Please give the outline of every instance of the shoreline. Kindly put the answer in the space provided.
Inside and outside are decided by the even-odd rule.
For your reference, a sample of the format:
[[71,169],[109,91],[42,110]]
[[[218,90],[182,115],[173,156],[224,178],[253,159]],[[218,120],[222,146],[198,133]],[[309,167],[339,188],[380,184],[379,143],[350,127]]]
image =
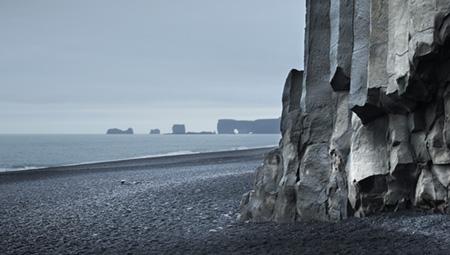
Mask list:
[[177,160],[182,163],[155,165],[146,168],[116,169],[109,171],[72,171],[53,171],[58,175],[41,173],[0,177],[0,237],[0,254],[128,254],[257,254],[261,253],[278,254],[296,254],[300,251],[306,254],[362,254],[366,253],[377,254],[401,253],[408,254],[448,254],[450,235],[447,230],[450,226],[450,216],[442,214],[429,214],[422,212],[399,212],[364,218],[350,218],[337,223],[325,222],[297,222],[293,224],[257,223],[245,223],[236,221],[241,195],[253,187],[255,170],[261,163],[262,153],[252,150],[241,154],[246,156],[238,157],[239,151],[225,155],[206,155],[199,161]]
[[265,153],[275,148],[275,146],[267,146],[263,147],[245,149],[225,150],[209,152],[196,152],[184,154],[168,155],[162,155],[148,156],[116,160],[83,163],[39,168],[35,168],[20,170],[15,170],[0,172],[0,178],[11,177],[34,175],[59,174],[71,174],[94,171],[104,171],[127,170],[143,168],[142,169],[160,166],[186,165],[199,164],[204,164],[238,161],[253,159],[262,159]]

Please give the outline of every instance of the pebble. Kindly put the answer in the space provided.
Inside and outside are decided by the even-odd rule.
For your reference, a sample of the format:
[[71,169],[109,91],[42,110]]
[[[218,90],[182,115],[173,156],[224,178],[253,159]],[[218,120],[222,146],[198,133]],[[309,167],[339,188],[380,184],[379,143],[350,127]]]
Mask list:
[[[58,250],[66,254],[125,254],[129,252],[136,254],[181,254],[207,254],[208,250],[196,242],[209,243],[215,246],[223,244],[218,234],[226,229],[222,222],[230,222],[220,215],[237,209],[241,196],[249,187],[251,175],[247,173],[256,167],[258,163],[251,161],[219,165],[183,166],[179,168],[181,176],[175,171],[164,169],[118,171],[105,173],[100,171],[87,174],[71,174],[62,178],[46,178],[28,182],[15,182],[17,189],[10,189],[8,185],[2,185],[0,180],[0,212],[5,213],[0,215],[0,254],[30,254],[34,252],[42,254],[54,253]],[[237,172],[240,165],[244,165],[245,175],[229,177],[215,176],[208,172],[224,171]],[[144,179],[152,182],[142,182],[142,188],[145,183],[145,189],[130,193],[126,188],[133,188]],[[194,179],[200,170],[209,175],[207,179]],[[152,185],[158,178],[171,185]],[[171,179],[187,179],[174,184]],[[67,238],[58,243],[61,236]],[[99,250],[104,245],[106,251]],[[219,253],[225,249],[215,249]],[[195,242],[183,242],[191,239]],[[101,246],[97,243],[101,239]],[[12,197],[13,201],[7,200]]]
[[[450,249],[450,215],[425,215],[417,214],[394,216],[377,216],[360,219],[354,218],[337,223],[299,222],[295,224],[249,223],[245,224],[237,223],[227,217],[236,215],[242,193],[250,189],[253,178],[250,174],[234,177],[218,177],[205,180],[153,187],[145,182],[146,189],[136,193],[124,192],[125,186],[116,190],[122,179],[126,182],[135,178],[150,180],[158,170],[150,171],[134,171],[114,172],[118,177],[105,177],[104,173],[77,174],[62,178],[48,178],[24,182],[19,180],[12,185],[0,185],[0,237],[0,254],[49,254],[53,253],[66,254],[125,254],[129,252],[135,254],[246,254],[291,254],[295,252],[306,254],[403,254],[447,254]],[[103,186],[105,178],[114,178],[108,186]],[[197,196],[190,192],[180,192],[199,189]],[[258,163],[254,163],[247,168],[256,169]],[[213,207],[220,207],[222,211],[213,211]],[[162,169],[160,174],[173,173]],[[133,213],[124,213],[128,207]],[[199,167],[195,165],[193,172],[197,172]],[[237,165],[233,163],[230,168],[236,169]],[[229,165],[222,165],[216,169],[225,168]],[[26,201],[26,206],[17,206]],[[213,220],[220,221],[214,225]],[[175,213],[172,208],[178,209]]]
[[233,218],[228,214],[222,214],[223,217],[228,218]]

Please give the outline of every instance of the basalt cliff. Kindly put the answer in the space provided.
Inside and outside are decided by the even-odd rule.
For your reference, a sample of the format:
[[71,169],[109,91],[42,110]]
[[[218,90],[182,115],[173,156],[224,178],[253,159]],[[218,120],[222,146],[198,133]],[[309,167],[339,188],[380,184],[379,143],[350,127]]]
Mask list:
[[217,130],[219,134],[233,134],[237,133],[242,134],[279,134],[280,118],[277,119],[258,119],[253,121],[245,120],[221,119],[218,120],[217,126]]
[[335,221],[354,216],[360,217],[385,211],[419,209],[449,213],[450,152],[450,0],[307,0],[304,71],[292,70],[287,78],[282,98],[283,106],[281,125],[282,138],[278,148],[269,153],[261,166],[257,169],[254,189],[242,196],[240,220],[291,222],[301,220],[314,220]]

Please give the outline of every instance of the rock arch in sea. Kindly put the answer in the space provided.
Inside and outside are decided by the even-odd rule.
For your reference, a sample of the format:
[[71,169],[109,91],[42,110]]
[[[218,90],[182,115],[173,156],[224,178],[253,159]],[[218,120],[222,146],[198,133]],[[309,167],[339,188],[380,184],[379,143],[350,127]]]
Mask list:
[[353,216],[364,216],[380,212],[416,208],[449,213],[450,152],[450,0],[307,0],[304,71],[293,70],[289,73],[283,93],[282,136],[279,147],[267,154],[262,166],[257,169],[254,189],[242,196],[240,220],[290,222],[301,220],[327,220],[334,221]]

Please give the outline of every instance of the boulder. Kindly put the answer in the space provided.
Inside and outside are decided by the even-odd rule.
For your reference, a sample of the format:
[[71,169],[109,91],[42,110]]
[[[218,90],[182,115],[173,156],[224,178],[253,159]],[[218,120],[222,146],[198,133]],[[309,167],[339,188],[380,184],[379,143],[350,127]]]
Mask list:
[[240,204],[240,213],[237,220],[245,221],[251,219],[256,222],[269,221],[273,219],[273,214],[275,203],[277,196],[277,191],[278,183],[281,177],[282,169],[282,161],[280,151],[279,149],[275,149],[266,155],[262,166],[258,167],[256,174],[254,185],[254,190],[244,194]]

